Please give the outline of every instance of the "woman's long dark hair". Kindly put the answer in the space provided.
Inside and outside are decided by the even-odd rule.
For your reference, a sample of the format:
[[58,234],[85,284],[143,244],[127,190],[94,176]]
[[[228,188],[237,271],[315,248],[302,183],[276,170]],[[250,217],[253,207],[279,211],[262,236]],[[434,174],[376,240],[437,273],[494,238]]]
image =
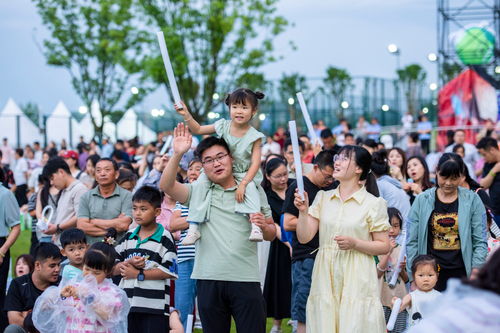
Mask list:
[[417,159],[422,165],[424,169],[424,174],[422,178],[422,191],[424,191],[432,187],[434,187],[433,186],[430,180],[430,174],[428,166],[424,158],[420,156],[416,155],[418,156],[413,156],[409,158],[405,165],[405,174],[406,178],[410,178],[408,173],[407,170],[407,166],[409,162],[413,159]]
[[377,197],[381,196],[380,195],[376,181],[375,177],[371,171],[372,156],[370,154],[366,149],[359,146],[346,145],[340,149],[338,155],[344,155],[350,158],[354,155],[354,160],[357,166],[361,168],[362,172],[360,176],[360,181],[366,180],[365,185],[367,191]]
[[[51,184],[50,180],[46,177],[40,175],[38,180],[42,180],[43,186],[40,193],[40,200],[42,207],[41,206],[42,209],[46,207],[49,203],[50,192]],[[55,200],[56,204],[58,202],[59,198],[61,192],[59,192],[56,197]]]
[[280,158],[274,158],[270,160],[269,160],[265,166],[264,171],[265,176],[263,178],[261,185],[264,190],[267,191],[271,190],[271,182],[267,179],[275,170],[281,166],[287,166],[285,161],[284,161]]

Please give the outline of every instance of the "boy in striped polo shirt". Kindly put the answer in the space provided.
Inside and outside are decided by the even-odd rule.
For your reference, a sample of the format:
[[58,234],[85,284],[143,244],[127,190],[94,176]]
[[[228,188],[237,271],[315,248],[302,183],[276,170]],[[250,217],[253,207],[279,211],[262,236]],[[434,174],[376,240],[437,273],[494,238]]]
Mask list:
[[169,332],[169,302],[170,286],[169,279],[177,279],[177,256],[174,241],[170,232],[156,222],[156,218],[161,212],[161,193],[156,189],[149,186],[143,186],[133,195],[133,215],[135,222],[139,225],[136,229],[128,231],[115,248],[122,262],[117,265],[115,272],[120,272],[122,279],[119,286],[124,289],[128,296],[131,307],[128,319],[128,333],[141,332]]

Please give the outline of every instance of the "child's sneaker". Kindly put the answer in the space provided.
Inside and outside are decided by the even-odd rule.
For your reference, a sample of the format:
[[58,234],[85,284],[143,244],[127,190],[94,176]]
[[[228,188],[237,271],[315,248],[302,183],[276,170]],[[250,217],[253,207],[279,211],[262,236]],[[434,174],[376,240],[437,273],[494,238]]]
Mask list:
[[201,235],[199,231],[199,227],[198,223],[193,222],[189,222],[189,226],[186,237],[181,241],[181,245],[193,245],[200,237],[201,239]]
[[188,233],[181,243],[181,245],[187,246],[185,245],[191,245],[195,244],[196,241],[201,238],[201,236],[200,232],[196,230],[197,231],[189,232]]
[[271,330],[270,329],[269,333],[282,333],[282,332],[281,328],[277,327],[278,326],[273,326]]
[[252,223],[252,229],[249,238],[250,241],[255,242],[262,242],[263,240],[263,236],[262,231],[259,227]]

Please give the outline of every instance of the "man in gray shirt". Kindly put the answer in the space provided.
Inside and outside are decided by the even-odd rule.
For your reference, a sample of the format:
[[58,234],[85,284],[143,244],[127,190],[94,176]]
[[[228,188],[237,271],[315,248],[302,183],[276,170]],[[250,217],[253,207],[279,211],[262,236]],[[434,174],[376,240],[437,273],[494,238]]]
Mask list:
[[79,207],[80,200],[83,194],[87,192],[88,188],[72,176],[69,166],[62,157],[54,157],[48,161],[43,170],[43,175],[50,180],[52,185],[58,189],[60,193],[55,214],[56,218],[50,224],[45,234],[56,235],[54,240],[57,245],[60,233],[65,230],[76,227],[77,219],[77,214]]
[[81,198],[78,213],[77,227],[85,232],[89,245],[103,239],[108,228],[114,228],[118,231],[118,239],[127,231],[132,220],[132,194],[116,184],[116,180],[119,174],[118,166],[114,160],[107,158],[102,158],[96,163],[95,172],[95,178],[98,186],[85,193]]

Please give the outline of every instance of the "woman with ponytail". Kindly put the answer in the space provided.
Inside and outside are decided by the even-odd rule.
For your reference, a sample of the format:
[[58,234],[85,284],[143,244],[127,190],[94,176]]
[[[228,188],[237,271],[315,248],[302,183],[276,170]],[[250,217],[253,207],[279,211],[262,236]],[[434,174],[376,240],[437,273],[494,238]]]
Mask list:
[[384,315],[382,309],[375,262],[373,256],[388,254],[390,246],[388,232],[390,225],[388,220],[387,209],[384,199],[378,197],[376,180],[370,169],[372,158],[366,149],[356,146],[344,146],[334,158],[334,168],[333,177],[341,183],[334,191],[319,191],[313,203],[309,209],[307,193],[303,194],[304,198],[297,192],[295,196],[295,205],[299,211],[297,230],[298,239],[302,243],[309,242],[319,229],[320,244],[314,265],[311,289],[307,304],[307,333],[334,332],[369,332],[382,333],[386,331]]

